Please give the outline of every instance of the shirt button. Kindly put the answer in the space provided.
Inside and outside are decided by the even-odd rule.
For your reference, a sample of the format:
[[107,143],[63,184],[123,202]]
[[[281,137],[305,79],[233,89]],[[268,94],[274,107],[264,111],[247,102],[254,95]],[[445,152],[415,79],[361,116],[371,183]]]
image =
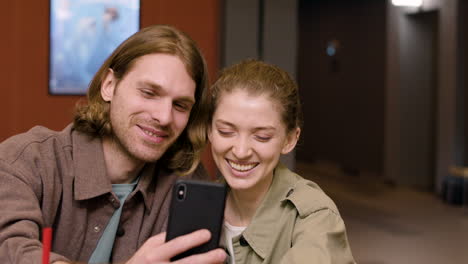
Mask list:
[[100,227],[99,226],[95,226],[93,229],[93,231],[97,233],[98,232],[100,231]]
[[247,246],[248,246],[248,244],[244,237],[242,235],[239,240],[240,245],[244,247]]
[[119,228],[118,229],[116,235],[116,236],[121,237],[125,235],[125,229],[121,227]]

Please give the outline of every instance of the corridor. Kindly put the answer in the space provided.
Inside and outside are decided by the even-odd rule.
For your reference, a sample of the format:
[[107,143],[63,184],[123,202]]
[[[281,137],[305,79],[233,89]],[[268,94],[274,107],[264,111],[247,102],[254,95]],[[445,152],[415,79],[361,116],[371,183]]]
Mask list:
[[299,174],[316,182],[336,203],[346,224],[349,238],[355,259],[360,264],[437,264],[468,263],[468,207],[456,207],[447,204],[433,194],[414,190],[407,188],[391,186],[371,179],[376,178],[364,175],[358,176],[343,175],[340,170],[329,164],[320,164],[310,165],[298,162],[296,170]]

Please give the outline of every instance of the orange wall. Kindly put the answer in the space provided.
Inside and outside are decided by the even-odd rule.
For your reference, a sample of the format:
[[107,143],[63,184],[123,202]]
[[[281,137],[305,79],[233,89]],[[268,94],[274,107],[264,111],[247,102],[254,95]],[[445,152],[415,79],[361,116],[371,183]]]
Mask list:
[[[0,53],[2,60],[0,67],[2,86],[0,110],[1,116],[0,142],[8,137],[27,130],[36,125],[42,125],[55,130],[60,130],[72,120],[74,104],[81,96],[53,96],[48,94],[49,16],[49,0],[39,0],[35,1],[23,0],[2,1],[0,8],[2,12],[0,19],[0,31],[2,35],[0,43]],[[214,78],[219,66],[219,40],[220,32],[219,19],[220,9],[218,0],[179,1],[164,0],[141,0],[141,27],[159,23],[171,24],[188,33],[199,45],[206,58],[210,72],[210,78]],[[214,172],[214,166],[207,153],[203,159],[209,171]]]

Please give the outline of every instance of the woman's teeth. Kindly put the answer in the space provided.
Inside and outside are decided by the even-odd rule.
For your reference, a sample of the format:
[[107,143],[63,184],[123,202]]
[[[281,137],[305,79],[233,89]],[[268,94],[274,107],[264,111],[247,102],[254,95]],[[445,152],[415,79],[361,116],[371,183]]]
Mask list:
[[257,166],[258,163],[246,164],[238,164],[231,161],[228,161],[229,165],[234,169],[242,172],[250,170]]

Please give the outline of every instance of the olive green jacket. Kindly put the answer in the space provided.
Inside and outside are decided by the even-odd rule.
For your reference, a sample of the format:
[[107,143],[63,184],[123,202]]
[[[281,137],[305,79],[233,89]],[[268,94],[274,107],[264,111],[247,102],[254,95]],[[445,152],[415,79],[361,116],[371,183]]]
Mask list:
[[240,236],[233,238],[233,245],[236,264],[278,263],[287,264],[324,264],[333,263],[348,264],[355,263],[348,241],[344,223],[335,204],[316,184],[303,178],[287,169],[284,165],[280,164],[276,167],[271,186],[260,206],[257,210],[252,221]]

